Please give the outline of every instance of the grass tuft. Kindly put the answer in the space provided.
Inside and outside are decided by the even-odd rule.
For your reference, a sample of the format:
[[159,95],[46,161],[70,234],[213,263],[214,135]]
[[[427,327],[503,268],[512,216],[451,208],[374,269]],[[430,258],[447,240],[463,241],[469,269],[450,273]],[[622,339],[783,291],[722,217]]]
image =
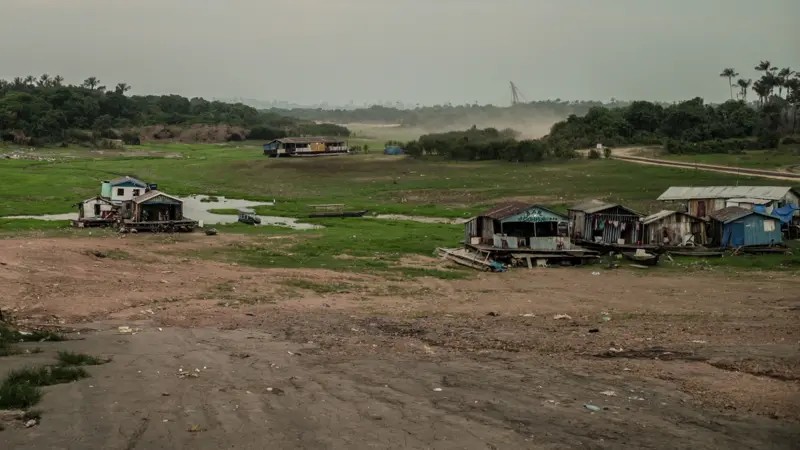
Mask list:
[[108,362],[108,360],[95,357],[90,355],[79,353],[64,351],[58,351],[58,359],[61,364],[67,366],[99,365]]
[[12,384],[12,383],[5,382],[0,385],[0,409],[25,409],[30,407],[39,402],[42,396],[42,392],[38,387],[23,383]]

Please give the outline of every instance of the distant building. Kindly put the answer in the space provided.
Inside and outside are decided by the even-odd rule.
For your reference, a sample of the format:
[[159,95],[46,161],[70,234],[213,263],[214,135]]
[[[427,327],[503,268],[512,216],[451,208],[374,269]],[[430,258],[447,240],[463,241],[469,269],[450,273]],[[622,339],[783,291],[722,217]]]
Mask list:
[[618,204],[608,203],[596,200],[592,200],[567,209],[572,231],[571,237],[576,240],[581,240],[601,244],[635,244],[642,241],[642,225],[640,221],[642,215],[633,210]]
[[271,157],[294,156],[316,156],[349,153],[350,149],[346,141],[340,138],[310,137],[288,137],[274,140],[268,143],[264,144],[263,149],[264,155]]
[[769,215],[734,206],[720,209],[710,214],[712,225],[712,240],[721,247],[766,246],[782,243],[782,237],[780,219]]
[[[658,197],[658,200],[675,204],[683,211],[694,216],[704,218],[719,210],[733,206],[751,209],[762,206],[761,212],[772,214],[775,209],[781,208],[791,205],[796,207],[800,205],[800,192],[791,187],[783,186],[711,186],[707,187],[671,187]],[[794,215],[796,221],[800,220],[800,214],[795,210]]]
[[125,176],[108,181],[104,181],[101,186],[101,197],[106,198],[113,202],[120,202],[132,200],[133,198],[142,194],[148,189],[148,185],[142,181],[128,176]]
[[79,211],[78,220],[81,221],[87,221],[95,222],[98,226],[103,222],[112,221],[116,215],[119,208],[120,207],[109,200],[98,196],[98,197],[89,198],[78,204]]
[[501,249],[527,249],[544,251],[551,250],[566,250],[570,249],[568,218],[545,207],[519,202],[505,203],[485,212],[470,220],[465,224],[465,244],[478,247],[491,247]]
[[642,243],[647,244],[677,246],[694,244],[699,245],[705,244],[707,240],[706,231],[706,223],[704,220],[686,213],[675,211],[663,210],[659,212],[643,218],[641,220],[643,228],[642,237]]

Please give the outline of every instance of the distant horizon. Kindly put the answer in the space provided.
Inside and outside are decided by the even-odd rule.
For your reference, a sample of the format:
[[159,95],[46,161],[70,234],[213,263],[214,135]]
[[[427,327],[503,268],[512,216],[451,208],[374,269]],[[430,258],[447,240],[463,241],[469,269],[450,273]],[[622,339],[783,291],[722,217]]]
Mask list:
[[758,78],[754,66],[765,59],[780,67],[800,68],[800,3],[796,0],[753,2],[749,0],[644,2],[640,0],[568,0],[435,0],[293,0],[246,0],[196,3],[190,0],[140,0],[133,2],[98,0],[4,0],[0,17],[0,78],[24,75],[59,74],[74,83],[93,75],[109,85],[123,81],[133,87],[131,94],[176,94],[188,97],[221,98],[286,99],[297,105],[377,104],[394,98],[411,105],[472,104],[510,104],[509,80],[517,84],[526,99],[627,99],[672,102],[700,97],[717,104],[730,96],[727,80],[718,77],[723,68],[735,67],[743,78]]

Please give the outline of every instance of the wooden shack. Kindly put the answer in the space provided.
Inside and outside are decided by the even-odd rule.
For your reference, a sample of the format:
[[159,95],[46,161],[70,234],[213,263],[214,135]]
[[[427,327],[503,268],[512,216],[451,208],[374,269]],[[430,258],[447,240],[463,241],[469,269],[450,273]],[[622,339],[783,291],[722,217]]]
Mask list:
[[734,206],[721,209],[716,211],[710,215],[712,226],[712,238],[714,243],[722,247],[729,247],[733,248],[755,246],[770,246],[782,243],[782,238],[780,218]]
[[706,224],[704,220],[686,213],[675,211],[663,210],[641,219],[643,229],[642,242],[646,244],[673,246],[703,245],[707,242]]
[[568,208],[568,216],[571,228],[571,236],[574,241],[598,244],[620,245],[641,243],[642,233],[641,214],[621,205],[594,200]]
[[144,194],[136,197],[123,205],[125,219],[123,224],[125,228],[141,230],[167,230],[190,231],[197,226],[197,222],[183,216],[183,201],[178,198],[157,190],[151,190]]
[[465,222],[464,241],[466,247],[475,251],[488,252],[495,258],[511,257],[520,260],[540,259],[545,260],[567,260],[576,259],[580,261],[586,258],[594,257],[594,253],[572,244],[569,238],[569,222],[567,217],[541,205],[535,205],[519,202],[509,202],[497,206]]

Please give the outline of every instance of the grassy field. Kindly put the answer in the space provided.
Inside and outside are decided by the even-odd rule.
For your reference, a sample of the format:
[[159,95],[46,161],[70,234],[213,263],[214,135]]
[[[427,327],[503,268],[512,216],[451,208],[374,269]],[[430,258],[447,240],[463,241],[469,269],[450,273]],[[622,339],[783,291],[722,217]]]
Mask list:
[[[37,153],[53,160],[0,160],[0,216],[71,212],[76,202],[98,194],[101,180],[128,174],[159,185],[161,190],[178,195],[205,194],[252,200],[277,200],[277,205],[257,208],[259,214],[305,218],[310,204],[342,203],[353,209],[367,209],[372,212],[440,217],[468,217],[500,201],[518,199],[550,206],[563,211],[572,203],[592,198],[624,203],[645,214],[662,208],[654,199],[670,185],[775,184],[772,180],[673,168],[636,165],[614,160],[580,160],[525,164],[498,162],[459,162],[425,161],[374,154],[302,159],[270,159],[263,156],[259,145],[241,143],[237,145],[199,144],[195,145],[173,144],[147,145],[125,151],[99,152],[82,149],[47,149]],[[462,238],[462,227],[454,225],[425,224],[405,221],[325,219],[312,221],[326,228],[303,232],[279,228],[230,225],[217,227],[221,232],[244,233],[265,237],[287,234],[285,243],[276,247],[271,242],[221,251],[209,256],[261,267],[322,267],[336,269],[386,271],[395,269],[404,255],[415,254],[431,255],[439,246],[456,246]],[[0,219],[0,236],[35,235],[69,236],[87,232],[68,228],[65,222]],[[403,268],[402,273],[414,276],[413,269]],[[443,278],[460,274],[433,273]],[[95,236],[106,232],[95,230]],[[421,275],[429,269],[418,269]]]

